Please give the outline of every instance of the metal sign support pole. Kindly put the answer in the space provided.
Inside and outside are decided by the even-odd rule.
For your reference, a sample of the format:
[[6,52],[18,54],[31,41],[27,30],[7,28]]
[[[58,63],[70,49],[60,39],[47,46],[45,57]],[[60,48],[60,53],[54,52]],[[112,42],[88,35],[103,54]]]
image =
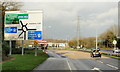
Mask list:
[[24,55],[24,40],[22,40],[22,55]]
[[45,51],[45,45],[44,47],[44,53]]
[[12,44],[10,39],[9,43],[10,47],[9,54],[10,56],[12,52]]
[[116,49],[116,44],[114,44],[114,49]]
[[35,56],[37,56],[37,43],[35,46]]

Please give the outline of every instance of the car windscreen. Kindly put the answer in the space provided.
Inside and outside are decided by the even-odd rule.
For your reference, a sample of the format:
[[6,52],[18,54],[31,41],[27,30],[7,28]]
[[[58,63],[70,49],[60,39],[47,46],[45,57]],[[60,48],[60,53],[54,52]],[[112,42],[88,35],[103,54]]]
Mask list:
[[99,52],[101,50],[94,50],[91,52]]

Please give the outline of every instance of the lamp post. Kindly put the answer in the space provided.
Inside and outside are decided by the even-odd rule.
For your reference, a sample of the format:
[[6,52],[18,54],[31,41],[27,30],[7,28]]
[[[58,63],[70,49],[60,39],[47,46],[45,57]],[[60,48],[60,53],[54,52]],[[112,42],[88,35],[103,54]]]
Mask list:
[[97,26],[96,29],[96,51],[98,47],[98,41],[97,30]]
[[79,18],[81,16],[78,16],[78,20],[77,27],[77,48],[80,48],[79,44],[80,46],[79,39],[79,35],[80,33],[79,34],[80,30]]

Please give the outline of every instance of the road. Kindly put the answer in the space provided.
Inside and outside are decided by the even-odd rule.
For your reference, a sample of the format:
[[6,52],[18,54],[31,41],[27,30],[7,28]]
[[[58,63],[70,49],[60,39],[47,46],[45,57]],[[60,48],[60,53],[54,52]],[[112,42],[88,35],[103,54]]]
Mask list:
[[[48,50],[48,55],[49,53],[50,58],[48,58],[45,62],[34,69],[33,72],[36,71],[47,72],[51,72],[49,71],[54,72],[52,71],[59,72],[57,71],[62,72],[120,72],[118,66],[119,68],[118,63],[120,62],[119,60],[106,57],[98,58],[89,58],[88,54],[87,56],[88,53],[83,53],[85,54],[81,53],[81,52],[79,53],[83,54],[83,58],[82,55],[79,55],[78,57],[78,55],[74,56],[75,52],[71,51],[56,51]],[[71,58],[73,57],[68,55],[72,55],[75,57],[77,58]],[[85,57],[84,55],[86,55],[86,59]]]

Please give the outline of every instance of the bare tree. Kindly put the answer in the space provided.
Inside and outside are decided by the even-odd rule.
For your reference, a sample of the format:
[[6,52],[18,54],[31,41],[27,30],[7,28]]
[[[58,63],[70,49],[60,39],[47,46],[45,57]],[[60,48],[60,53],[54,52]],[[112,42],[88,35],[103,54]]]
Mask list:
[[116,36],[118,36],[118,25],[114,25],[116,24],[112,25],[109,29],[109,31],[114,32],[112,33]]
[[[2,54],[3,56],[2,58],[4,60],[6,59],[6,57],[8,57],[8,50],[9,50],[9,46],[8,46],[8,43],[4,41],[4,17],[5,17],[5,11],[17,11],[20,10],[20,8],[23,6],[23,3],[22,2],[13,2],[13,1],[8,1],[7,0],[3,2],[0,1],[0,10],[1,12],[0,12],[0,19],[1,19],[1,23],[0,23],[1,25],[0,25],[1,28],[0,28],[1,30],[0,31],[2,31],[1,34],[0,34],[2,38],[2,41],[1,42],[3,42],[3,43],[1,43],[2,44],[2,53],[4,53]],[[12,42],[15,43],[15,41]],[[15,45],[15,44],[14,44]],[[15,47],[15,46],[14,47]]]
[[118,26],[114,25],[110,27],[106,32],[102,33],[99,37],[102,41],[104,46],[106,47],[110,47],[111,49],[113,46],[113,44],[112,43],[114,39],[116,39],[118,33],[117,28],[117,27]]
[[[2,32],[4,32],[4,21],[5,11],[16,11],[20,10],[20,9],[23,5],[23,3],[21,2],[16,2],[5,0],[7,1],[1,2],[0,0],[0,6],[2,11],[1,15],[2,13]],[[4,39],[4,33],[2,33],[3,37],[3,41]]]

